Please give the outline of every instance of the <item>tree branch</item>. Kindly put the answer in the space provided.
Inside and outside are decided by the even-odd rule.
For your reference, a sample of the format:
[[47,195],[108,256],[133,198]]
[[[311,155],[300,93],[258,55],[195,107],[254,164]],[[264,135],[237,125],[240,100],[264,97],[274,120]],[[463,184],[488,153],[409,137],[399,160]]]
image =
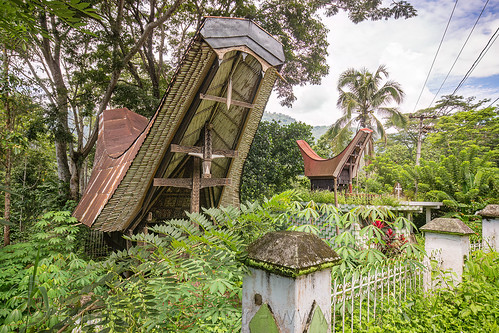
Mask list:
[[[112,93],[116,85],[121,74],[123,65],[113,71],[110,82],[103,97],[103,99],[99,107],[94,125],[94,129],[81,153],[84,158],[88,155],[97,140],[98,132],[98,120],[100,115],[107,106],[111,98]],[[127,64],[143,45],[147,39],[150,33],[152,33],[153,29],[164,23],[168,19],[170,18],[184,0],[175,0],[174,4],[161,16],[154,22],[148,23],[145,28],[144,31],[138,40],[121,62],[123,64]]]

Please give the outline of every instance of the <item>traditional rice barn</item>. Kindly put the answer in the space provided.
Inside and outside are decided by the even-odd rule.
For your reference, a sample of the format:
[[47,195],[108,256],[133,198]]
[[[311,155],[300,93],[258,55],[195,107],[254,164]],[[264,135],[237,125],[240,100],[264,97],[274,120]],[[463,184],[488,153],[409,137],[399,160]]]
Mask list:
[[296,140],[304,161],[305,171],[305,175],[311,180],[311,190],[321,189],[324,190],[335,190],[339,187],[344,188],[348,187],[351,193],[352,187],[352,179],[356,177],[361,159],[367,144],[371,138],[372,130],[365,128],[359,130],[355,136],[349,144],[341,153],[334,157],[329,159],[325,159],[316,154],[306,141],[302,140]]
[[91,228],[105,232],[131,233],[135,230],[142,230],[147,224],[185,216],[185,211],[199,211],[200,207],[238,205],[240,181],[243,165],[284,58],[282,45],[260,27],[250,20],[229,18],[207,17],[193,39],[153,117],[149,120],[126,109],[107,110],[100,116],[99,133],[93,171],[85,192],[73,215],[80,221]]

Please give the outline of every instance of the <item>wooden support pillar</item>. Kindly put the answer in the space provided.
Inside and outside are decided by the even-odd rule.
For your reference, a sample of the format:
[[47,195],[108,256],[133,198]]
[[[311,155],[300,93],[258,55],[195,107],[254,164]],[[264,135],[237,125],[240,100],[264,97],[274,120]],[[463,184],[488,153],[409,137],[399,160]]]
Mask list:
[[199,159],[194,157],[193,162],[193,173],[192,184],[191,199],[190,212],[193,213],[198,213],[200,209],[200,193],[201,183],[199,165]]
[[352,184],[353,182],[353,167],[352,167],[354,162],[354,158],[352,157],[350,157],[349,170],[349,193],[352,194],[353,192]]
[[[336,176],[334,179],[334,203],[336,208],[338,208],[339,207],[337,194],[337,190],[338,184]],[[336,235],[340,235],[338,234],[340,233],[338,224],[336,224],[335,227],[336,231]]]
[[334,177],[334,203],[336,208],[338,208],[338,201],[337,192],[338,184],[337,179],[338,178]]

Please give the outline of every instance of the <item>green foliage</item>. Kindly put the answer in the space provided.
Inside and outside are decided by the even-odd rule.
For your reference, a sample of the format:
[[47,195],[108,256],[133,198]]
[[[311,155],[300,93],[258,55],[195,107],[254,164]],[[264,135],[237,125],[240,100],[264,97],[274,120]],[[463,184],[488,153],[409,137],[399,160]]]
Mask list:
[[437,160],[429,160],[421,159],[419,167],[411,164],[400,165],[391,160],[388,155],[380,155],[373,159],[373,163],[365,169],[375,176],[369,181],[364,180],[364,186],[374,187],[374,185],[380,187],[384,184],[386,191],[392,190],[397,181],[401,183],[404,193],[412,199],[419,199],[425,201],[441,201],[447,206],[448,210],[471,214],[482,208],[489,202],[496,200],[499,196],[499,185],[498,181],[499,169],[492,160],[494,156],[494,149],[486,153],[481,152],[481,148],[475,145],[465,146],[460,146],[456,154],[441,155]]
[[440,118],[435,127],[435,132],[430,134],[427,139],[427,145],[439,148],[440,154],[451,155],[449,154],[458,155],[462,148],[468,146],[477,146],[480,152],[490,154],[491,160],[499,167],[499,120],[497,116],[497,109],[492,107],[483,109],[474,109],[460,112]]
[[478,251],[473,254],[471,259],[466,263],[462,283],[453,289],[440,289],[433,294],[428,295],[423,293],[413,294],[403,303],[392,302],[383,304],[383,310],[377,318],[361,328],[362,331],[375,332],[459,332],[497,332],[499,328],[499,286],[499,254],[495,252],[485,253]]
[[[172,220],[150,228],[150,233],[131,236],[127,238],[141,245],[128,250],[114,254],[103,264],[107,269],[106,286],[109,290],[107,296],[103,294],[99,303],[102,307],[98,312],[85,315],[82,320],[96,319],[97,324],[93,327],[98,331],[108,329],[112,331],[162,331],[223,332],[240,330],[241,321],[241,295],[242,277],[248,272],[243,263],[246,246],[257,238],[281,225],[282,209],[286,210],[294,204],[295,192],[288,192],[267,200],[261,205],[257,203],[241,205],[240,209],[232,207],[204,209],[203,214],[193,213],[188,215],[189,220]],[[130,277],[124,277],[121,273],[125,266]]]
[[268,122],[265,121],[260,123],[244,167],[242,179],[241,192],[241,196],[243,200],[255,200],[274,195],[290,188],[290,184],[297,179],[297,176],[303,174],[303,163],[296,140],[302,139],[312,143],[311,126],[300,123],[292,123],[288,125],[282,125],[276,121]]
[[[338,193],[337,196],[338,200],[338,204],[359,205],[364,205],[387,206],[396,207],[400,205],[399,200],[390,194],[380,195],[357,194],[347,195],[343,193]],[[305,201],[313,201],[319,203],[323,203],[334,204],[334,192],[326,190],[316,190],[312,191],[300,190],[299,193],[300,198]]]
[[413,224],[404,217],[397,217],[389,210],[383,207],[363,206],[359,206],[344,214],[338,221],[338,226],[341,231],[339,235],[333,240],[331,245],[335,250],[343,259],[341,264],[333,268],[333,273],[337,276],[345,276],[352,269],[356,267],[360,267],[364,270],[370,270],[373,264],[379,263],[387,259],[396,257],[400,259],[408,261],[411,265],[417,265],[424,254],[423,248],[416,244],[408,243],[405,239],[403,233],[397,234],[395,230],[403,231],[408,229]]
[[304,204],[294,203],[287,211],[286,219],[290,221],[298,219],[307,223],[299,226],[289,226],[288,230],[308,232],[320,235],[322,224],[339,230],[339,234],[332,238],[326,240],[339,255],[343,259],[340,265],[333,267],[333,277],[339,277],[350,276],[350,270],[358,268],[362,274],[373,268],[373,265],[381,263],[388,259],[395,259],[407,262],[411,265],[421,266],[420,261],[425,253],[423,248],[417,244],[412,244],[407,241],[404,234],[414,224],[403,216],[397,216],[386,207],[358,206],[342,215],[332,204],[317,204],[313,201]]
[[0,20],[0,26],[2,31],[1,35],[3,39],[9,39],[16,40],[21,39],[28,40],[30,36],[39,33],[43,30],[38,19],[32,15],[35,10],[43,10],[53,14],[62,20],[75,27],[81,27],[83,24],[82,19],[82,15],[89,15],[98,18],[94,9],[91,8],[89,3],[75,0],[71,1],[53,1],[42,0],[38,1],[28,1],[24,2],[10,1],[1,1],[0,6],[2,13]]
[[422,158],[419,166],[414,166],[415,149],[418,135],[419,119],[411,121],[408,127],[396,134],[389,135],[388,146],[378,148],[378,154],[360,174],[361,187],[379,193],[392,192],[394,184],[401,183],[405,196],[412,200],[443,201],[446,206],[445,211],[472,214],[488,203],[496,202],[499,198],[498,183],[498,150],[497,134],[499,127],[496,108],[480,108],[485,101],[473,102],[473,99],[465,99],[459,96],[451,97],[445,96],[433,109],[421,110],[415,115],[434,115],[439,117],[426,120],[423,124],[423,134]]
[[[134,235],[126,238],[139,245],[128,250],[114,253],[105,261],[99,263],[87,262],[69,251],[74,248],[74,219],[66,212],[52,212],[44,216],[37,224],[40,229],[31,242],[23,243],[24,247],[9,246],[3,250],[12,249],[4,254],[13,260],[7,263],[9,267],[19,267],[18,272],[12,275],[18,279],[4,280],[1,289],[3,299],[8,299],[8,305],[1,308],[3,329],[8,331],[23,327],[27,321],[29,330],[36,331],[47,329],[58,331],[81,327],[84,331],[141,332],[171,332],[188,330],[194,332],[223,332],[239,330],[241,323],[241,295],[242,277],[248,272],[244,264],[244,250],[248,244],[265,233],[281,227],[287,216],[282,212],[295,208],[296,193],[291,191],[267,200],[262,204],[248,202],[239,209],[233,207],[205,209],[203,214],[189,214],[187,220],[173,220],[151,227],[149,233]],[[34,247],[41,249],[39,262],[34,257]],[[29,295],[33,295],[33,304],[28,308]],[[31,253],[31,257],[24,257],[24,253]],[[29,320],[25,319],[31,307]]]
[[72,290],[79,289],[88,284],[98,275],[98,271],[90,269],[87,262],[74,253],[78,244],[75,236],[79,233],[79,228],[75,224],[76,220],[70,216],[70,212],[50,212],[44,215],[34,226],[34,233],[30,241],[7,246],[0,250],[0,282],[0,300],[3,305],[0,309],[0,331],[11,331],[19,329],[26,329],[30,331],[37,331],[54,326],[58,322],[64,318],[57,313],[63,306],[63,302]]
[[426,200],[441,201],[448,206],[455,210],[472,213],[486,203],[489,198],[494,198],[499,196],[499,184],[497,180],[499,173],[499,168],[494,167],[493,163],[489,161],[491,155],[481,155],[477,146],[471,146],[461,150],[458,155],[442,156],[441,161],[429,161],[421,160],[421,166],[411,167],[405,166],[403,173],[406,177],[406,181],[417,181],[419,194]]

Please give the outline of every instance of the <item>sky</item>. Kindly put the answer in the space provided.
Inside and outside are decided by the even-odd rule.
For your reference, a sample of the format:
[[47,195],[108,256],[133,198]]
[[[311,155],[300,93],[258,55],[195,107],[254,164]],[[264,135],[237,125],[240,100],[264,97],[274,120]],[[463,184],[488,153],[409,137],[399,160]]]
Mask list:
[[[336,104],[338,98],[337,83],[340,74],[349,68],[360,69],[364,66],[373,73],[381,63],[387,66],[390,79],[399,82],[406,95],[404,102],[399,106],[402,113],[409,113],[432,106],[443,95],[451,94],[468,71],[499,26],[499,0],[490,0],[478,23],[439,94],[435,95],[449,71],[481,11],[487,0],[459,0],[427,83],[424,85],[453,8],[455,0],[409,0],[418,11],[418,16],[414,18],[371,22],[351,23],[344,12],[324,20],[329,30],[328,39],[329,43],[327,63],[331,67],[328,76],[324,77],[320,85],[311,85],[295,88],[296,100],[291,108],[281,106],[274,92],[267,105],[266,112],[283,113],[311,125],[330,125],[342,115]],[[497,39],[456,94],[466,97],[474,96],[478,99],[489,98],[491,104],[499,95],[499,42]],[[422,96],[416,104],[422,90]]]

